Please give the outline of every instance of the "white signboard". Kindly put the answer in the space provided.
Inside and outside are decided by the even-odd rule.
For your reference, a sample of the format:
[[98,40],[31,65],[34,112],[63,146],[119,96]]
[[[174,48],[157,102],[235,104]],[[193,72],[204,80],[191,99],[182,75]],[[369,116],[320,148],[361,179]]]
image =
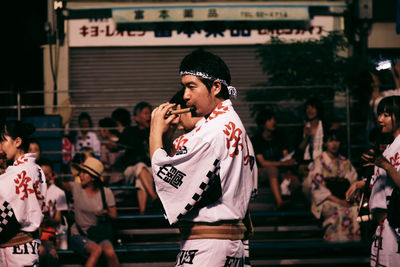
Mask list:
[[260,44],[268,42],[272,36],[277,36],[286,40],[303,40],[312,38],[317,39],[329,32],[334,30],[334,22],[335,18],[330,16],[316,16],[310,21],[311,25],[310,30],[298,29],[262,29],[256,30],[230,29],[222,31],[206,31],[202,29],[193,28],[189,29],[154,31],[117,31],[113,19],[94,20],[84,19],[68,20],[68,38],[70,47],[80,47],[139,46],[177,46],[220,45],[249,45]]
[[133,23],[138,24],[143,23],[166,22],[174,22],[197,21],[201,22],[208,21],[272,21],[309,20],[308,7],[298,7],[266,5],[252,5],[232,5],[180,6],[161,6],[121,8],[114,8],[112,12],[113,18],[116,23]]

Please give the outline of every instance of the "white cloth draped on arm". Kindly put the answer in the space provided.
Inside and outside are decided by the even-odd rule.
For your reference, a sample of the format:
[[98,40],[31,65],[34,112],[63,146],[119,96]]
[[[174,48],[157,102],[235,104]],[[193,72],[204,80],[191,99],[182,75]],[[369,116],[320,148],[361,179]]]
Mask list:
[[168,219],[171,224],[181,220],[200,222],[214,222],[226,220],[238,220],[243,219],[247,211],[251,193],[256,191],[255,178],[256,171],[254,151],[243,125],[233,108],[231,101],[227,100],[217,106],[207,119],[199,121],[194,130],[176,139],[174,143],[176,151],[176,155],[170,156],[162,149],[156,150],[152,158],[152,168],[157,192],[162,202]]
[[[193,208],[196,202],[200,200],[201,196],[206,188],[214,172],[219,170],[218,163],[215,167],[214,162],[217,160],[209,143],[197,143],[194,147],[190,148],[191,154],[182,155],[175,159],[172,157],[168,157],[166,152],[160,148],[153,154],[153,159],[160,159],[152,161],[153,172],[156,188],[168,219],[171,224],[176,222],[180,218]],[[201,165],[192,163],[201,161]],[[193,174],[195,174],[196,179],[192,179]],[[209,168],[209,166],[214,166],[213,168]]]

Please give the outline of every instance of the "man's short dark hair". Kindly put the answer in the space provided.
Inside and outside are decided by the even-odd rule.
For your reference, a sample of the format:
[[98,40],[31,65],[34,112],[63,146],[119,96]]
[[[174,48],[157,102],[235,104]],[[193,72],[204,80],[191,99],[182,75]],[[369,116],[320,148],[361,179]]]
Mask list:
[[78,118],[78,121],[81,122],[83,120],[88,120],[90,128],[91,127],[93,126],[91,116],[90,117],[89,113],[85,112],[81,112]]
[[145,108],[146,108],[146,107],[150,109],[150,111],[152,110],[152,106],[149,103],[145,102],[140,102],[134,107],[133,111],[133,115],[135,116],[139,113]]
[[[117,123],[111,118],[107,117],[100,120],[99,121],[99,126],[102,128],[113,128],[117,127]],[[114,129],[108,129],[110,132],[111,133],[115,135],[118,135],[118,130]]]
[[49,159],[41,157],[41,159],[40,157],[37,161],[36,159],[36,164],[40,166],[49,166],[53,171],[53,165],[51,161]]
[[112,119],[114,119],[116,121],[121,123],[125,127],[130,125],[131,123],[131,116],[130,112],[126,109],[122,108],[116,108],[112,113]]
[[274,117],[275,117],[273,111],[269,109],[264,109],[260,111],[259,111],[256,117],[256,122],[257,126],[261,129],[263,129],[266,122],[267,121]]
[[[183,59],[180,65],[179,71],[196,71],[205,73],[217,79],[221,79],[225,81],[229,86],[231,82],[231,77],[229,69],[225,63],[220,57],[209,52],[201,49],[197,49]],[[229,99],[229,92],[227,87],[223,84],[221,84],[221,92],[216,96],[225,99]],[[215,80],[211,80],[199,77],[208,89],[209,92]]]

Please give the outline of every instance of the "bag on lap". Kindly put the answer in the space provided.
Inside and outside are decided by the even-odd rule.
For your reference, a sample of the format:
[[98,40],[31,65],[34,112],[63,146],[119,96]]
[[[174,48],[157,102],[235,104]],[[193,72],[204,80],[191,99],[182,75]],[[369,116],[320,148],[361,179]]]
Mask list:
[[[103,216],[98,217],[97,224],[94,226],[90,227],[87,231],[87,235],[89,238],[97,243],[99,243],[104,240],[108,240],[113,241],[114,237],[113,219],[107,214]],[[100,190],[102,192],[101,193],[103,208],[104,209],[108,210],[108,206],[106,202],[105,197],[104,189],[102,186]]]

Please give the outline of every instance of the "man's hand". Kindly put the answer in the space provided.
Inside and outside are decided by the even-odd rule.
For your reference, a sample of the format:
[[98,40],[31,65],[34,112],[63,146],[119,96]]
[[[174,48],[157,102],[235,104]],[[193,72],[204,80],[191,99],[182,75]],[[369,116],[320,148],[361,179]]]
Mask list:
[[167,103],[162,104],[154,109],[151,115],[150,138],[149,136],[150,159],[152,159],[154,152],[158,149],[163,147],[163,135],[169,128],[170,130],[171,123],[175,120],[178,115],[174,115],[166,117],[167,112],[175,106],[175,104],[171,104],[167,102]]
[[154,109],[151,115],[151,131],[155,133],[161,134],[161,135],[167,131],[171,123],[173,123],[178,116],[179,115],[173,115],[166,117],[167,112],[172,109],[175,105],[176,104],[171,104],[167,102],[162,104]]

